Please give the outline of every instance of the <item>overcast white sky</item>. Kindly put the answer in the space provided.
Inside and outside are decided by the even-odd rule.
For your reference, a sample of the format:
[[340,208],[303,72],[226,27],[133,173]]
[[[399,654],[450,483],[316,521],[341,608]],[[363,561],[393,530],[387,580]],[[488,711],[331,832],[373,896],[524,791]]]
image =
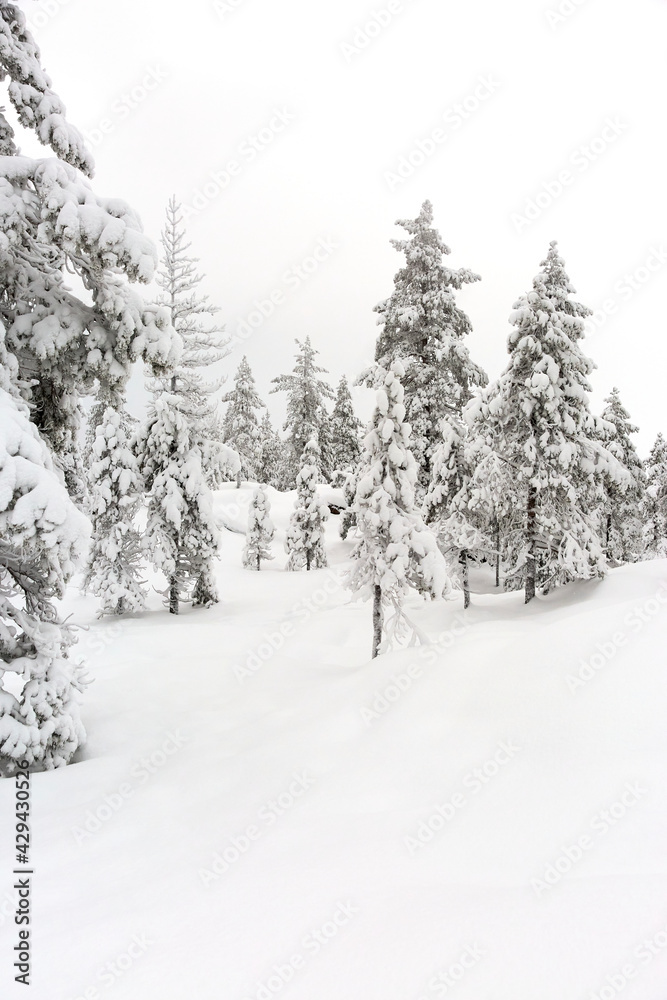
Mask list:
[[[593,377],[596,408],[615,383],[640,428],[639,445],[645,455],[658,429],[667,430],[663,403],[666,353],[663,296],[667,274],[667,222],[665,208],[665,117],[667,6],[666,0],[462,0],[334,0],[187,0],[22,0],[49,72],[74,124],[90,135],[97,166],[94,186],[100,194],[124,198],[140,213],[147,233],[158,239],[167,198],[173,193],[186,205],[204,205],[189,218],[188,232],[206,275],[206,287],[231,333],[273,292],[280,302],[227,361],[230,376],[245,351],[266,400],[272,376],[292,369],[295,337],[310,335],[334,383],[343,372],[353,378],[373,354],[376,331],[373,305],[388,295],[402,258],[390,245],[396,218],[415,217],[424,198],[433,201],[437,227],[452,250],[449,265],[470,267],[483,277],[459,296],[473,322],[469,350],[494,379],[505,365],[508,315],[517,296],[529,287],[551,239],[557,239],[580,300],[602,312],[585,348],[599,366]],[[311,275],[294,271],[322,240],[321,261]],[[416,164],[409,178],[395,177],[401,156]],[[542,193],[533,220],[525,221],[527,203]],[[281,419],[281,402],[273,395],[270,410]],[[417,152],[436,128],[439,141]]]

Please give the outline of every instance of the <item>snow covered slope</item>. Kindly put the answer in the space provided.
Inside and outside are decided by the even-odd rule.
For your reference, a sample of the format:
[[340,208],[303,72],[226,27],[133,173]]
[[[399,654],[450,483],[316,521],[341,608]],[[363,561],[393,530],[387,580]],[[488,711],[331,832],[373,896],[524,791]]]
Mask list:
[[[241,569],[242,533],[224,532],[220,569],[222,604],[169,617],[154,594],[151,611],[140,617],[97,621],[94,601],[73,595],[68,603],[76,621],[91,625],[80,644],[95,678],[83,706],[89,741],[76,764],[32,779],[34,888],[34,1000],[269,1000],[421,1000],[450,995],[465,1000],[612,1000],[663,1000],[667,971],[667,675],[664,652],[667,623],[667,560],[615,569],[604,582],[574,585],[525,608],[520,594],[478,593],[464,617],[460,602],[413,602],[409,612],[433,643],[370,659],[370,607],[352,603],[339,581],[351,548],[337,539],[337,517],[329,521],[331,568],[310,573],[284,573],[282,543],[292,498],[272,493],[276,559],[258,574]],[[0,968],[7,983],[16,936],[11,888],[10,822],[3,822],[0,898]],[[216,500],[240,529],[250,488],[228,488]],[[12,815],[13,781],[0,784],[2,817]],[[1,996],[25,996],[21,986],[3,987]]]

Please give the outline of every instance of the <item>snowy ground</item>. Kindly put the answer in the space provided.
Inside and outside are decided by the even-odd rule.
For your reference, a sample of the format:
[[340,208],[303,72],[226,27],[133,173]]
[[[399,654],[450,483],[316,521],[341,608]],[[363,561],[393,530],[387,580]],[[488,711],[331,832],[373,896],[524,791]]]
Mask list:
[[[134,619],[96,621],[93,600],[71,595],[74,620],[91,626],[80,642],[95,678],[84,703],[89,742],[75,765],[33,778],[34,952],[32,1000],[269,1000],[415,1000],[453,995],[462,1000],[612,1000],[664,1000],[667,975],[667,753],[665,643],[667,620],[667,561],[616,569],[605,582],[573,586],[524,608],[521,595],[478,594],[464,618],[460,602],[414,603],[410,612],[435,645],[396,651],[370,662],[370,608],[352,603],[339,581],[350,547],[337,538],[337,517],[330,523],[330,570],[284,574],[282,545],[290,501],[272,493],[279,532],[274,562],[258,575],[241,569],[242,534],[224,532],[218,607],[169,617],[154,594],[151,612]],[[0,894],[0,962],[6,984],[16,937],[10,881],[12,824],[3,822]],[[230,488],[218,496],[218,512],[230,526],[242,526],[249,491]],[[12,818],[13,781],[0,784],[1,815]],[[25,996],[14,983],[2,996]]]

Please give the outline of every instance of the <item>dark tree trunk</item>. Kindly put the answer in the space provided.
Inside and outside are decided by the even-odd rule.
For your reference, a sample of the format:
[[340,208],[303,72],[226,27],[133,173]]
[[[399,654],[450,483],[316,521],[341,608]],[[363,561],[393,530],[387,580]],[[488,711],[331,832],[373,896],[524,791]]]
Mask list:
[[497,589],[500,585],[500,527],[499,522],[496,518],[495,529],[495,546],[496,550],[495,563],[495,585]]
[[373,609],[372,613],[373,627],[373,635],[372,658],[376,658],[378,654],[382,638],[383,623],[382,618],[382,593],[380,585],[375,584],[373,594]]
[[310,572],[311,564],[311,553],[309,549],[307,549],[306,552],[306,570]]
[[528,552],[526,564],[525,599],[526,604],[530,602],[535,596],[536,590],[536,569],[535,546],[536,511],[536,491],[535,486],[529,486],[526,513],[526,534],[528,546]]
[[241,478],[241,470],[238,471],[236,478],[236,487],[238,490],[241,486],[242,479]]
[[256,560],[257,562],[257,571],[260,571],[260,555],[258,552]]
[[467,609],[470,605],[469,574],[468,551],[464,549],[460,553],[459,560],[461,567],[464,601],[464,609]]
[[179,590],[176,576],[170,577],[169,594],[169,613],[172,614],[178,615],[179,611]]

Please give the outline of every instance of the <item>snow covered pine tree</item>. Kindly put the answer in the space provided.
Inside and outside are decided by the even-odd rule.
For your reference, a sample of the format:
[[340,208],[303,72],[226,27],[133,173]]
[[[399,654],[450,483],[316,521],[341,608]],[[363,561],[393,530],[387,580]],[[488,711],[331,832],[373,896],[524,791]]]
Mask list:
[[245,355],[241,361],[234,377],[235,387],[221,399],[228,404],[224,419],[222,432],[224,442],[239,455],[240,465],[237,477],[237,488],[241,485],[242,477],[248,480],[258,479],[261,439],[260,427],[256,410],[265,407],[256,390],[253,375]]
[[464,339],[471,330],[470,318],[456,305],[454,292],[466,284],[480,280],[479,276],[466,269],[452,270],[444,265],[441,258],[451,252],[433,226],[433,209],[430,201],[424,201],[418,218],[396,222],[410,234],[410,239],[391,241],[394,248],[405,254],[406,264],[395,276],[393,294],[375,307],[382,329],[376,345],[376,361],[387,369],[396,356],[403,360],[405,371],[403,379],[407,420],[412,428],[413,452],[418,465],[420,490],[428,489],[433,452],[440,440],[440,427],[444,417],[459,418],[475,387],[486,386],[488,379],[483,370],[471,361]]
[[361,453],[360,432],[363,425],[354,412],[353,402],[347,380],[344,375],[340,380],[337,389],[333,411],[329,420],[332,457],[332,470],[341,473],[352,471],[358,464]]
[[[82,553],[89,526],[64,489],[64,481],[80,504],[78,441],[82,395],[91,394],[95,384],[121,392],[134,362],[141,358],[157,367],[168,366],[178,355],[178,343],[166,312],[146,305],[129,283],[152,281],[156,263],[155,250],[132,210],[121,200],[98,198],[83,174],[92,175],[93,164],[79,133],[66,122],[64,105],[53,91],[21,10],[14,4],[0,3],[0,64],[4,78],[9,76],[9,97],[23,126],[33,129],[42,143],[51,147],[56,157],[37,159],[19,155],[11,127],[0,113],[0,214],[2,221],[0,318],[4,326],[2,367],[4,399],[2,469],[0,584],[0,669],[18,674],[14,695],[3,689],[0,708],[0,756],[7,767],[22,759],[47,768],[67,763],[84,738],[76,698],[81,686],[81,668],[71,660],[72,630],[59,622],[53,599],[60,597]],[[64,282],[68,272],[77,274],[88,293],[88,301],[77,298]]]
[[84,587],[102,599],[99,615],[142,611],[146,605],[141,566],[143,553],[141,539],[135,524],[135,519],[143,498],[143,484],[131,445],[131,434],[128,416],[123,407],[123,401],[119,399],[115,405],[107,408],[97,426],[95,439],[91,448],[89,511],[93,524],[92,542]]
[[464,597],[464,609],[470,606],[469,559],[471,554],[479,556],[494,552],[494,543],[489,534],[488,506],[483,502],[483,496],[473,483],[473,472],[477,455],[466,424],[454,419],[444,418],[441,427],[442,442],[435,451],[432,463],[431,484],[424,503],[424,516],[429,527],[436,533],[439,546],[445,556],[451,576],[459,581]]
[[282,487],[281,472],[282,444],[271,423],[270,415],[267,410],[264,415],[260,428],[260,439],[257,458],[257,479],[259,483],[270,485],[277,489]]
[[535,596],[537,585],[545,591],[560,583],[604,575],[606,563],[595,514],[603,475],[621,484],[628,482],[628,474],[600,442],[595,420],[590,412],[588,375],[595,365],[580,350],[587,310],[572,299],[573,290],[554,242],[530,291],[516,302],[510,321],[515,328],[508,338],[509,364],[501,378],[470,403],[468,417],[486,427],[492,438],[495,452],[506,465],[506,474],[523,515],[508,546],[513,562],[509,575],[524,583],[526,604]]
[[162,300],[169,308],[173,326],[184,342],[181,359],[168,378],[155,380],[152,387],[153,397],[146,426],[136,439],[136,449],[147,492],[148,519],[144,535],[145,551],[156,569],[164,574],[168,581],[166,600],[170,613],[178,614],[181,601],[191,599],[195,605],[209,606],[219,600],[213,571],[220,535],[213,511],[211,487],[239,469],[239,457],[227,446],[212,437],[218,423],[214,395],[220,384],[206,382],[200,370],[221,360],[227,353],[226,341],[210,319],[215,310],[197,290],[201,277],[196,270],[197,259],[188,256],[179,206],[172,197],[167,208],[167,223],[162,235],[164,254],[158,279],[164,293]]
[[273,558],[270,547],[275,531],[270,515],[270,504],[268,499],[266,487],[259,484],[254,490],[252,500],[249,509],[248,524],[246,536],[246,542],[243,552],[243,564],[245,568],[259,571],[261,567],[261,561]]
[[358,540],[352,554],[356,564],[348,575],[348,586],[353,591],[360,591],[363,598],[373,597],[373,629],[372,658],[383,650],[384,611],[387,606],[393,607],[394,615],[386,639],[388,643],[392,633],[401,634],[407,621],[403,611],[404,598],[410,586],[423,594],[438,598],[449,592],[451,587],[444,558],[433,535],[426,527],[414,504],[414,490],[417,477],[417,465],[410,447],[409,426],[406,422],[401,379],[405,374],[401,360],[395,360],[388,372],[380,366],[375,367],[376,407],[366,436],[353,509],[356,515]]
[[619,389],[613,388],[601,416],[611,430],[602,438],[605,446],[629,474],[631,482],[623,487],[612,478],[603,477],[604,499],[601,512],[602,518],[601,531],[607,559],[619,563],[635,561],[640,558],[642,550],[642,523],[641,508],[646,482],[644,467],[638,456],[631,438],[639,429],[630,422],[630,415],[621,402]]
[[658,433],[648,458],[644,462],[646,485],[642,506],[643,530],[643,550],[645,559],[662,558],[667,557],[667,442],[662,433]]
[[[49,767],[67,763],[84,738],[75,698],[81,686],[81,668],[70,659],[71,630],[59,622],[52,600],[61,596],[82,552],[88,524],[65,492],[64,480],[80,504],[78,444],[81,395],[92,393],[95,383],[121,392],[136,359],[167,368],[178,355],[178,343],[166,312],[145,304],[128,282],[152,280],[156,263],[155,247],[142,233],[138,218],[123,201],[97,197],[83,174],[92,175],[93,164],[79,133],[66,121],[64,108],[40,62],[40,55],[17,5],[0,3],[0,67],[9,80],[8,93],[22,125],[33,129],[41,142],[52,147],[55,157],[37,159],[18,154],[11,127],[0,113],[0,214],[2,218],[0,318],[5,328],[2,360],[4,405],[2,467],[0,583],[0,670],[19,673],[14,696],[2,690],[0,710],[0,757],[10,766],[19,759]],[[88,292],[88,303],[76,297],[64,282],[67,272],[77,274]]]
[[285,488],[290,489],[294,487],[302,456],[307,443],[314,433],[318,439],[324,410],[324,400],[333,398],[333,393],[329,385],[316,376],[326,371],[315,364],[315,357],[318,353],[311,345],[310,338],[306,337],[305,342],[295,341],[299,348],[293,373],[276,377],[272,381],[277,387],[270,392],[286,391],[288,395],[287,406],[287,414],[284,429],[288,434],[288,465]]
[[314,434],[306,444],[302,455],[301,468],[297,477],[297,495],[286,535],[285,548],[289,556],[286,568],[290,570],[300,570],[305,566],[306,570],[316,569],[328,566],[324,543],[324,527],[329,515],[327,505],[318,499],[317,488],[320,477],[319,460],[319,449]]

